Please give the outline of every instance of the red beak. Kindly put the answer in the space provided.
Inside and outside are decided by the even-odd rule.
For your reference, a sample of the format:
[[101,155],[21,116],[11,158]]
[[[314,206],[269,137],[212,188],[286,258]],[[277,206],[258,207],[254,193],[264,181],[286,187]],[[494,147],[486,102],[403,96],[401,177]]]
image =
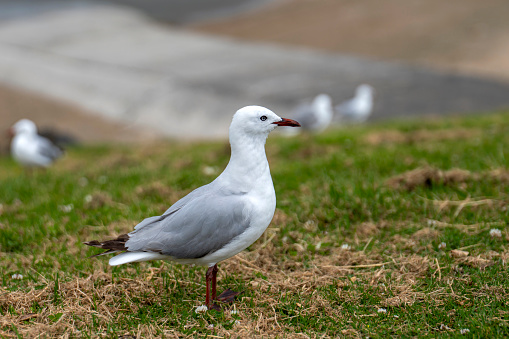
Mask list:
[[285,126],[296,127],[300,127],[301,125],[296,121],[295,120],[282,118],[282,120],[278,122],[274,122],[273,124],[275,124],[279,126]]

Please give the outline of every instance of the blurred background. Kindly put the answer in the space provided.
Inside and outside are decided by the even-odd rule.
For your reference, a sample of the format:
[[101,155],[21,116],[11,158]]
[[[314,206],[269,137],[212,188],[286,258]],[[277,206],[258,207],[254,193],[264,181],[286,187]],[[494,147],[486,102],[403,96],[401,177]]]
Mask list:
[[[20,118],[31,118],[38,126],[63,131],[83,142],[137,142],[164,137],[179,139],[205,139],[226,137],[231,116],[238,108],[251,104],[264,105],[285,117],[301,102],[322,93],[330,95],[334,105],[352,97],[358,84],[367,83],[375,87],[376,97],[371,120],[421,115],[432,116],[450,114],[477,113],[509,107],[509,4],[507,0],[389,0],[385,1],[369,0],[143,0],[80,1],[60,0],[0,0],[0,129],[5,130]],[[0,150],[5,151],[9,140],[3,138]]]

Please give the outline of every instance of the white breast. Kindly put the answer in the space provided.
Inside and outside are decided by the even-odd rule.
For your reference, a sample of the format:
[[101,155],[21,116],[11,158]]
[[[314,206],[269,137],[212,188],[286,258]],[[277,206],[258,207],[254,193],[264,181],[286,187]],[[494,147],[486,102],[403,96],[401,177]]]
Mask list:
[[42,167],[49,166],[52,160],[38,153],[37,135],[24,134],[20,134],[15,136],[12,141],[11,146],[11,153],[15,160],[23,165],[28,166],[37,166]]
[[202,258],[197,259],[196,263],[209,266],[233,256],[245,249],[257,240],[262,235],[269,225],[275,213],[276,201],[275,193],[269,171],[268,179],[266,176],[263,181],[270,180],[270,184],[266,182],[256,187],[248,194],[248,198],[251,203],[251,217],[250,215],[251,222],[249,227],[241,234],[235,238],[223,248]]

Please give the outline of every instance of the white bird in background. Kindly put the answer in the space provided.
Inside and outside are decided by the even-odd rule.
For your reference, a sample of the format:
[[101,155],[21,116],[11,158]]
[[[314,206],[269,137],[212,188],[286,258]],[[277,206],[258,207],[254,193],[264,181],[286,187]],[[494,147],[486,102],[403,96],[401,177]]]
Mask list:
[[11,154],[16,161],[25,166],[30,167],[48,167],[57,159],[63,155],[63,151],[48,139],[38,135],[35,123],[27,119],[22,119],[17,122],[10,128],[10,132],[13,137],[10,148],[11,150]]
[[339,122],[349,122],[360,123],[366,121],[369,117],[372,112],[373,108],[374,100],[374,89],[371,85],[363,84],[356,87],[356,92],[354,97],[334,107],[337,114]]
[[[318,133],[326,129],[332,121],[333,113],[333,109],[331,97],[326,94],[318,94],[312,102],[303,103],[296,107],[291,117],[300,122],[303,129],[311,132]],[[285,129],[282,133],[289,135],[294,135],[298,133],[298,130],[290,129]]]
[[265,152],[265,143],[269,133],[279,126],[299,127],[299,123],[293,120],[282,118],[266,108],[258,106],[249,106],[236,111],[229,129],[229,136],[231,147],[231,158],[225,170],[211,183],[196,189],[178,201],[162,215],[147,218],[137,225],[131,233],[121,235],[116,239],[104,241],[89,241],[84,244],[108,250],[101,254],[124,252],[110,259],[109,264],[113,266],[127,263],[154,260],[169,260],[184,264],[204,265],[209,267],[206,274],[206,306],[210,309],[221,309],[214,301],[231,301],[239,293],[228,290],[216,297],[217,263],[235,255],[249,246],[261,236],[272,220],[276,205],[276,197],[268,163]]

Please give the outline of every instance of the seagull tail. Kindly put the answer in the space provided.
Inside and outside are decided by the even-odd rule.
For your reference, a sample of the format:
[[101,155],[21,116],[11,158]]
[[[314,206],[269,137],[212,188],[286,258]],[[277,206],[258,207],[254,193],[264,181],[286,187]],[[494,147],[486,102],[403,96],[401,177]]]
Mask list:
[[94,240],[83,243],[86,245],[101,248],[108,251],[98,254],[91,256],[94,257],[108,254],[112,254],[118,252],[128,250],[125,246],[126,242],[129,238],[128,234],[123,234],[114,239],[105,241],[101,241]]
[[154,260],[160,259],[163,260],[168,259],[168,256],[159,253],[151,252],[124,252],[110,259],[108,263],[112,266],[115,266],[127,263],[134,262],[138,262]]
[[91,256],[90,258],[109,254],[113,254],[118,252],[124,252],[119,254],[109,260],[109,265],[114,266],[119,265],[131,262],[137,262],[153,260],[160,259],[166,259],[169,257],[160,253],[152,252],[125,252],[123,251],[127,251],[125,244],[129,238],[129,234],[122,234],[115,239],[104,241],[100,241],[94,240],[83,243],[86,245],[101,248],[107,251]]

